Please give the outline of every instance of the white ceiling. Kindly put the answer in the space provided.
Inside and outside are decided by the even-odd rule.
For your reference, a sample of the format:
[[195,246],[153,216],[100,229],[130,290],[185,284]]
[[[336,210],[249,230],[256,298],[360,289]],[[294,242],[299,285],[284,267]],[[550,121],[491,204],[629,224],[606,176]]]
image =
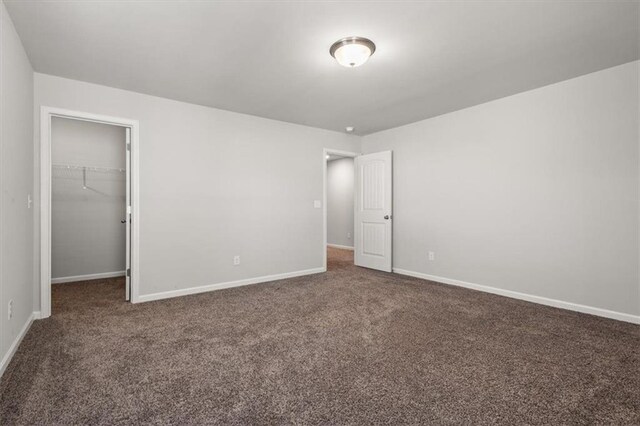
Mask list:
[[[419,120],[638,59],[639,55],[638,2],[594,1],[482,1],[428,2],[374,1],[346,2],[324,1],[307,2],[105,1],[21,1],[4,0],[36,71],[233,111],[339,131],[354,125],[356,134],[366,134]],[[366,65],[353,69],[342,68],[328,55],[329,46],[338,39],[350,35],[364,36],[376,42],[377,50]]]

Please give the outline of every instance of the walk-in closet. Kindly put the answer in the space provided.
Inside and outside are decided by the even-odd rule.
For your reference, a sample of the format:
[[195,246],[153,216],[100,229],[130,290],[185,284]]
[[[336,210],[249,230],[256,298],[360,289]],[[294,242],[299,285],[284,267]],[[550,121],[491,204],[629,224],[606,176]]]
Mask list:
[[51,263],[52,284],[59,284],[97,280],[112,280],[115,286],[123,286],[126,267],[126,128],[118,126],[73,119],[54,117],[51,124],[51,174],[52,178],[51,211],[51,236],[52,240]]

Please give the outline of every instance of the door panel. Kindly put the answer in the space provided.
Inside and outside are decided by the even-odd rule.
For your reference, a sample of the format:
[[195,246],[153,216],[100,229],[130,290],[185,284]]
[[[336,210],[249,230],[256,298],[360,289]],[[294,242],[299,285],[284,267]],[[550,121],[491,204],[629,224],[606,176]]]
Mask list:
[[354,205],[355,227],[355,255],[354,259],[355,265],[391,272],[392,263],[392,151],[386,151],[378,153],[363,155],[355,158],[355,201]]
[[384,245],[385,241],[386,226],[382,223],[372,223],[362,222],[362,228],[363,242],[362,253],[368,255],[384,257],[385,249]]
[[375,160],[365,161],[362,165],[363,187],[362,199],[363,209],[367,211],[380,210],[384,210],[384,183],[383,178],[385,165],[383,161]]

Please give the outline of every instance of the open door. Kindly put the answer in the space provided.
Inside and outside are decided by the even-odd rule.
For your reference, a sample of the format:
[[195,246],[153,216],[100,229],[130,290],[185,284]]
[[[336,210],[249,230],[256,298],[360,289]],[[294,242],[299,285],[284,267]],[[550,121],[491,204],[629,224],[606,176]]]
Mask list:
[[125,204],[126,208],[125,214],[126,238],[126,251],[125,255],[126,257],[125,298],[126,302],[131,300],[131,128],[125,128],[126,136],[126,200]]
[[354,246],[355,251],[354,260],[355,265],[390,272],[392,271],[392,151],[386,151],[377,153],[359,156],[355,158],[355,190],[354,217],[355,221],[354,232]]

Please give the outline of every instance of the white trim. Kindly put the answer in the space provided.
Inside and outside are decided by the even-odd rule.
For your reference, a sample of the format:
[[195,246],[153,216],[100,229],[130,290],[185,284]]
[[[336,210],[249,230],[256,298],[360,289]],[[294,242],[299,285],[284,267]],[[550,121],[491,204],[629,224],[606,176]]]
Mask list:
[[228,282],[189,288],[162,292],[139,296],[136,302],[145,302],[170,298],[208,292],[216,290],[242,286],[261,283],[296,277],[309,275],[326,272],[326,268],[316,268],[312,269],[291,272],[271,275]]
[[132,256],[131,261],[132,277],[132,301],[136,302],[139,291],[139,220],[140,216],[139,199],[139,122],[135,120],[42,106],[40,110],[40,148],[41,152],[40,169],[40,305],[41,318],[48,318],[51,314],[51,120],[53,116],[120,126],[131,128],[131,153],[132,219],[132,236],[131,240]]
[[111,272],[91,274],[65,277],[54,278],[50,279],[52,284],[70,283],[74,282],[101,279],[119,277],[125,276],[126,271],[114,271],[116,272]]
[[328,148],[324,148],[322,156],[323,166],[323,198],[322,202],[323,216],[323,243],[322,247],[323,257],[323,265],[326,272],[327,266],[327,254],[326,247],[328,246],[327,239],[327,157],[326,159],[327,154],[332,154],[354,158],[362,154],[356,152],[342,151]]
[[353,251],[354,249],[354,247],[353,246],[349,246],[333,244],[327,243],[327,247],[337,248],[340,249],[349,250]]
[[3,358],[0,362],[0,378],[3,375],[10,362],[24,337],[27,333],[34,320],[39,316],[39,312],[32,312],[24,325],[10,346],[7,352]]
[[393,272],[398,274],[405,275],[445,284],[457,286],[525,301],[593,315],[617,320],[636,324],[640,324],[640,316],[603,309],[569,302],[502,289],[448,278],[431,275],[397,268],[393,268]]

